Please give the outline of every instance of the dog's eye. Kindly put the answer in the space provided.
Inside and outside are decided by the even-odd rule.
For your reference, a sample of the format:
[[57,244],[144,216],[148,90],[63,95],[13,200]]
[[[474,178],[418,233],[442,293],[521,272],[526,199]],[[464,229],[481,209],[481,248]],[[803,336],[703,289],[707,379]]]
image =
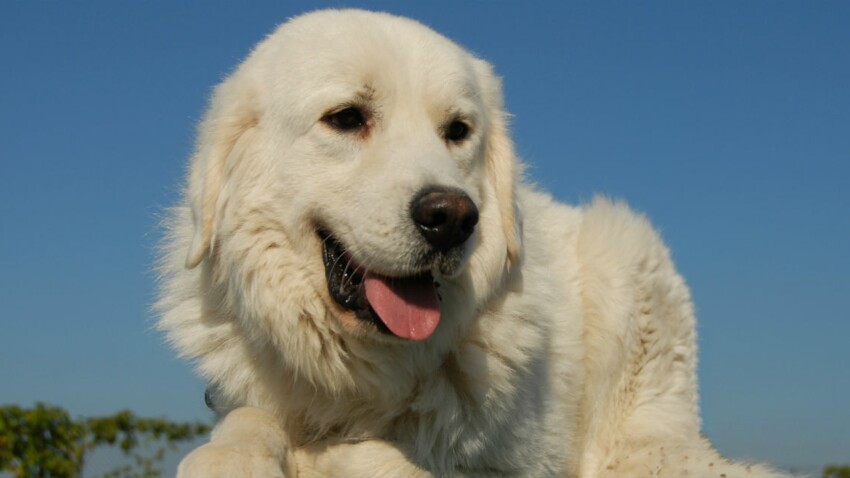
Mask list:
[[470,132],[470,128],[465,122],[458,120],[454,120],[446,127],[445,132],[445,136],[446,140],[458,143],[462,141],[467,138]]
[[365,123],[364,115],[361,110],[355,107],[349,107],[334,113],[326,115],[322,120],[335,129],[346,132],[357,130],[363,127]]

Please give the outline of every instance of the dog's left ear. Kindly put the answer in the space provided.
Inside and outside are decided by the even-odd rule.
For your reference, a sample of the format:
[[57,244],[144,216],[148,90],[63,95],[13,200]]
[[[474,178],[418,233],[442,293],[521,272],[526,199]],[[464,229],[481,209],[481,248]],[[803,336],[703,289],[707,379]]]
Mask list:
[[487,110],[489,132],[486,147],[486,163],[488,177],[495,191],[507,247],[507,257],[512,263],[516,263],[520,256],[522,247],[521,238],[521,218],[516,207],[515,194],[515,185],[520,174],[521,166],[516,156],[513,143],[508,133],[508,114],[504,110],[504,103],[500,79],[495,74],[491,66],[483,60],[475,60],[475,67],[483,92],[483,97]]

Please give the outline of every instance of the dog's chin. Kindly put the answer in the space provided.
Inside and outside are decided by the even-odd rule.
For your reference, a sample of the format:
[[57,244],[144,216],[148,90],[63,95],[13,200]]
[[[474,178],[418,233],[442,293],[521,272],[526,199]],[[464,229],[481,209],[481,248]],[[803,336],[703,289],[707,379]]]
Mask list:
[[[366,334],[391,340],[426,340],[434,329],[424,331],[420,328],[435,327],[439,321],[441,296],[438,291],[441,281],[436,278],[450,279],[460,274],[465,263],[462,248],[445,253],[424,253],[421,260],[413,261],[415,268],[395,273],[371,271],[362,266],[362,262],[353,257],[339,239],[326,229],[317,229],[322,246],[321,253],[328,293],[337,310],[337,314],[344,328],[358,335]],[[395,311],[392,306],[387,306],[383,298],[391,296],[390,302],[395,301],[397,307],[423,315],[406,323],[401,319],[387,319]],[[370,287],[383,290],[369,294]],[[375,300],[379,300],[373,304],[368,298]]]

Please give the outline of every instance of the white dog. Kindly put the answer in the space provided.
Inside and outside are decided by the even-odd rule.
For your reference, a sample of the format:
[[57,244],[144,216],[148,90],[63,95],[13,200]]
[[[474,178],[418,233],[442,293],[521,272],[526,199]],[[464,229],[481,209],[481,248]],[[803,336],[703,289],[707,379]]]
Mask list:
[[699,477],[782,476],[762,466],[736,464],[723,459],[700,434],[696,392],[694,316],[688,290],[670,262],[668,251],[646,220],[623,205],[600,199],[581,209],[563,205],[521,181],[521,168],[508,136],[499,82],[488,64],[417,22],[384,14],[359,11],[324,11],[297,17],[274,32],[215,90],[191,160],[185,201],[171,217],[161,264],[160,325],[182,356],[194,359],[213,391],[214,406],[224,415],[209,443],[192,452],[180,465],[180,477],[405,477],[422,476],[607,477]]

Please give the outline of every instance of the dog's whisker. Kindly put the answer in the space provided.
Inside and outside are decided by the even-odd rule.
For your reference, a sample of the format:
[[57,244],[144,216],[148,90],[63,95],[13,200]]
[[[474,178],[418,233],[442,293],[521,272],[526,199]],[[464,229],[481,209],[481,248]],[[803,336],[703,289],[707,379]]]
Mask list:
[[[341,244],[337,247],[339,247],[339,254],[336,255],[334,262],[331,267],[334,269],[338,266],[340,260],[345,256],[346,256],[346,251],[342,245]],[[335,243],[338,244],[340,243]]]
[[340,286],[340,292],[342,292],[346,289],[350,287],[357,276],[357,271],[358,267],[355,263],[353,271],[352,269],[350,274],[349,270],[352,266],[353,259],[350,255],[343,269],[343,280]]

